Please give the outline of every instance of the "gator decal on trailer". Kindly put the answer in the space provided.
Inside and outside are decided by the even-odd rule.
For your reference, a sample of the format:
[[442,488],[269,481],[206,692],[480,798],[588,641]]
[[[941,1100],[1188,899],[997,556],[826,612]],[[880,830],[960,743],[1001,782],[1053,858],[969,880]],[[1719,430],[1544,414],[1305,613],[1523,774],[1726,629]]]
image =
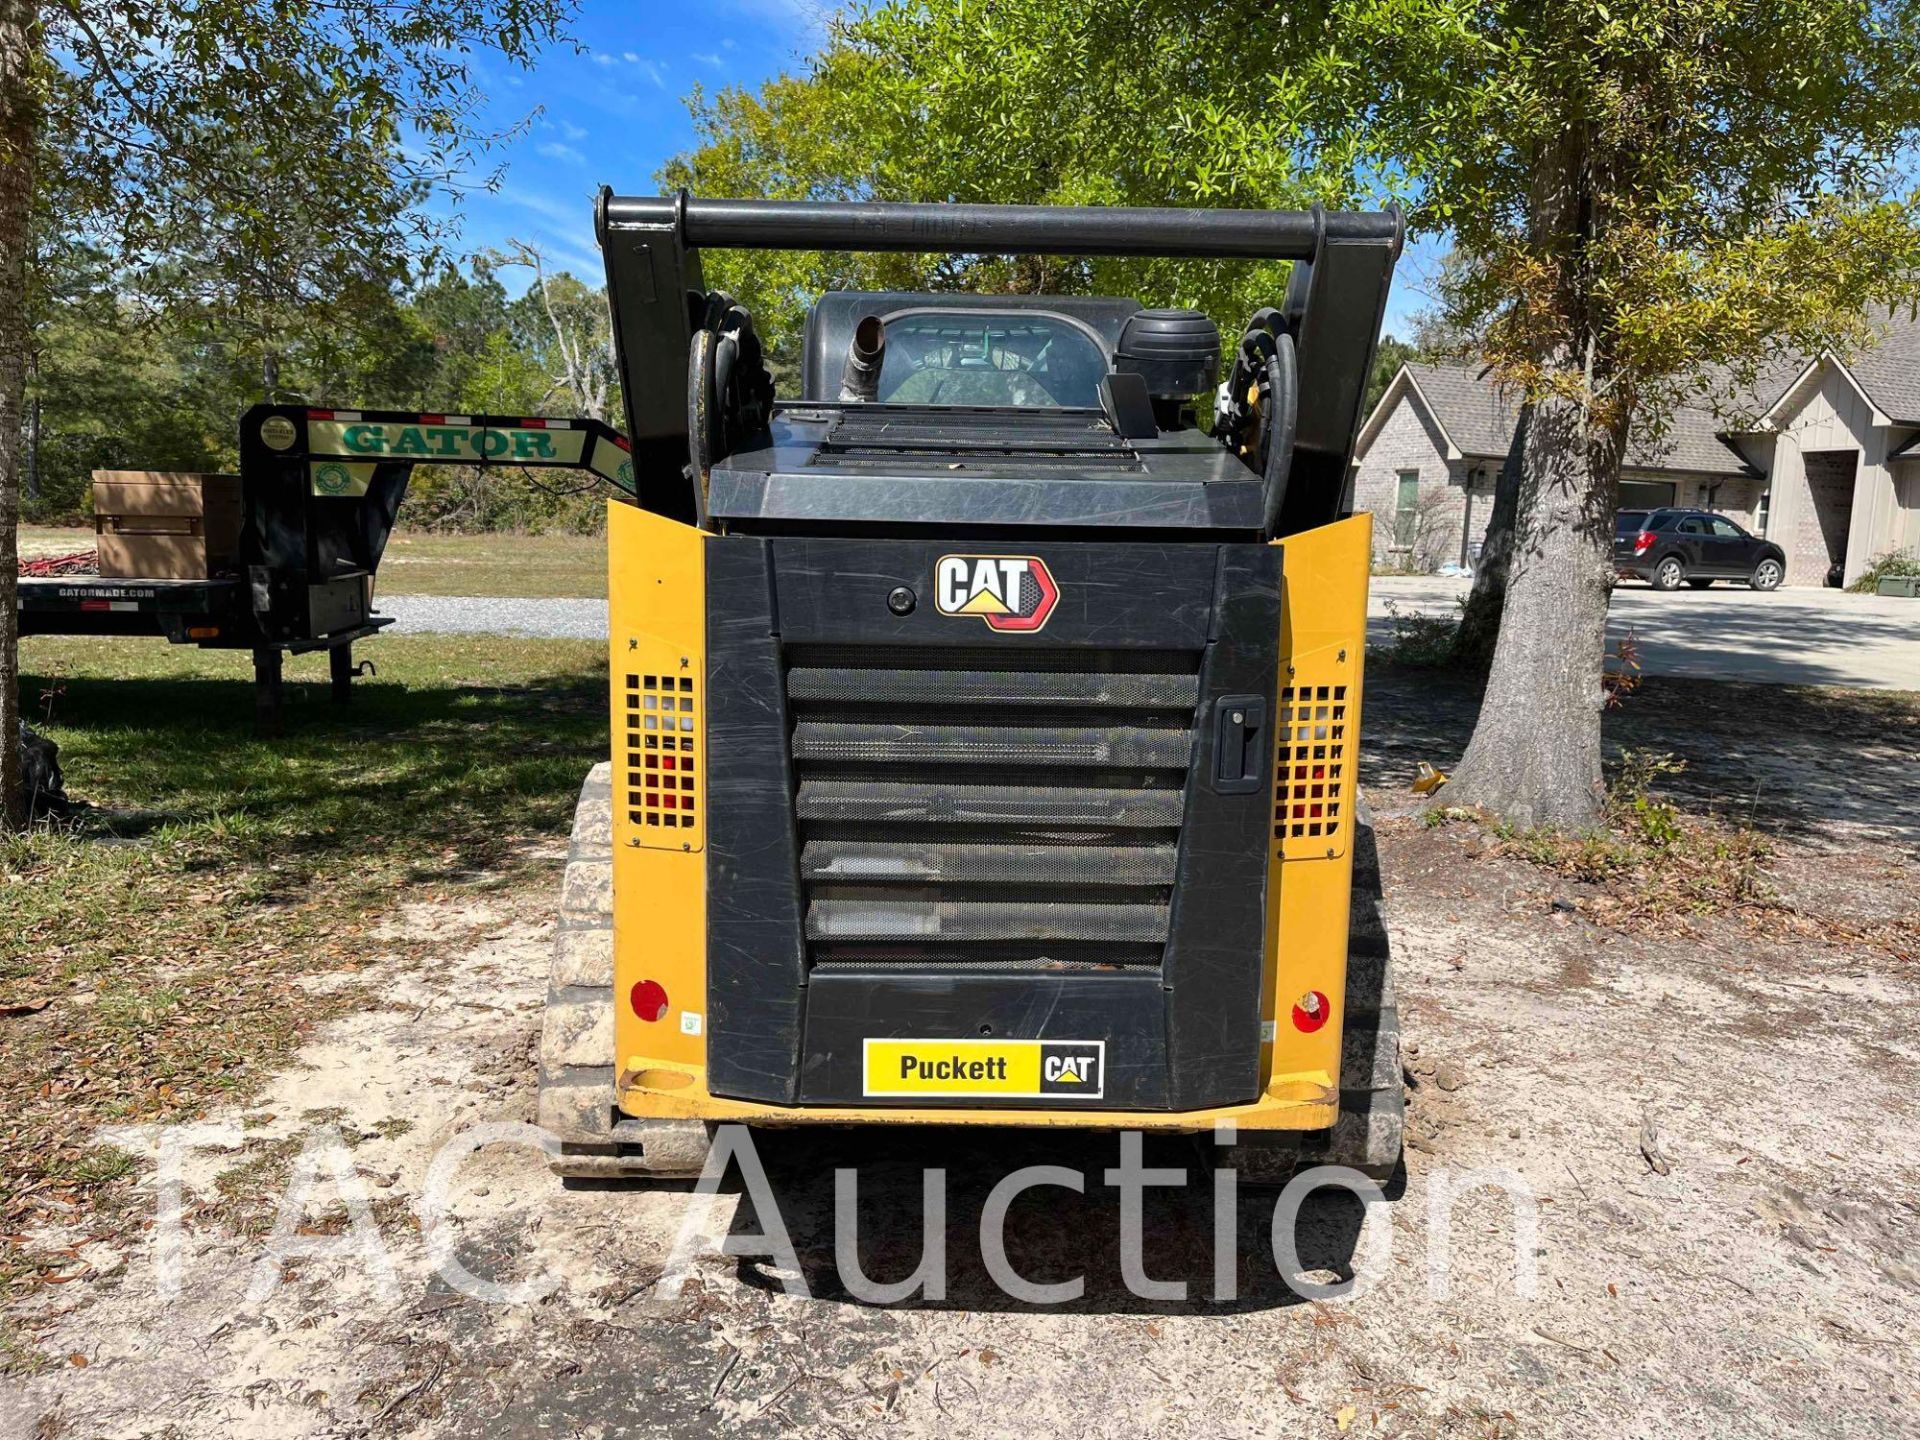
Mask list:
[[315,496],[338,497],[363,497],[368,493],[376,467],[373,463],[324,460],[309,464],[311,491]]
[[308,449],[312,455],[485,463],[531,462],[552,465],[580,465],[584,457],[589,433],[556,420],[542,426],[499,427],[456,423],[417,423],[338,419],[308,421]]

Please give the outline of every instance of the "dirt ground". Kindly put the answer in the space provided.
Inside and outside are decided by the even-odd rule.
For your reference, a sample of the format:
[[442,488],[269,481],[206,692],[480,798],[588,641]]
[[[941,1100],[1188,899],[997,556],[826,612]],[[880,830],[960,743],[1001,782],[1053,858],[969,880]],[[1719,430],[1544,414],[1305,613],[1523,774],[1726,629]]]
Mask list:
[[[167,1302],[145,1236],[126,1228],[99,1236],[50,1215],[43,1245],[66,1223],[75,1279],[39,1293],[28,1331],[50,1367],[0,1384],[0,1434],[27,1436],[654,1435],[705,1432],[840,1434],[1814,1436],[1920,1433],[1920,1109],[1913,916],[1920,907],[1920,776],[1910,727],[1852,722],[1815,694],[1649,683],[1611,737],[1691,752],[1694,791],[1743,806],[1778,837],[1770,874],[1780,905],[1618,932],[1588,919],[1584,893],[1458,826],[1426,828],[1405,788],[1415,760],[1456,755],[1473,698],[1413,672],[1372,677],[1365,777],[1377,806],[1408,1052],[1412,1143],[1387,1205],[1391,1252],[1375,1272],[1358,1203],[1324,1193],[1302,1210],[1298,1254],[1310,1279],[1373,1275],[1347,1302],[1304,1302],[1280,1281],[1268,1245],[1272,1195],[1240,1195],[1235,1299],[1214,1300],[1213,1194],[1195,1142],[1149,1144],[1147,1162],[1185,1170],[1187,1185],[1146,1191],[1147,1272],[1189,1283],[1189,1300],[1137,1300],[1121,1280],[1114,1142],[1082,1136],[773,1134],[758,1144],[811,1297],[788,1295],[770,1262],[705,1255],[685,1286],[656,1284],[687,1216],[742,1236],[759,1227],[738,1193],[561,1189],[530,1151],[499,1145],[466,1162],[453,1211],[459,1256],[478,1273],[555,1282],[540,1302],[488,1305],[436,1277],[410,1207],[441,1144],[479,1119],[527,1120],[551,913],[482,896],[403,912],[389,933],[438,939],[439,964],[369,957],[387,1003],[329,1026],[263,1095],[227,1116],[239,1143],[185,1159],[186,1237],[178,1297]],[[292,1151],[337,1133],[393,1269],[391,1285],[365,1257],[301,1259],[263,1301],[247,1300]],[[858,1168],[863,1271],[879,1280],[907,1275],[919,1256],[922,1165],[947,1170],[947,1296],[872,1308],[849,1298],[834,1256],[832,1168]],[[1050,1308],[1014,1303],[989,1280],[979,1253],[980,1212],[992,1182],[1028,1163],[1080,1171],[1085,1191],[1031,1190],[1007,1219],[1008,1257],[1033,1281],[1086,1276],[1083,1296]],[[1429,1206],[1472,1172],[1490,1168],[1532,1193],[1537,1228],[1516,1268],[1516,1204],[1490,1187],[1462,1193],[1443,1232]],[[308,1240],[340,1229],[331,1180],[314,1190]]]

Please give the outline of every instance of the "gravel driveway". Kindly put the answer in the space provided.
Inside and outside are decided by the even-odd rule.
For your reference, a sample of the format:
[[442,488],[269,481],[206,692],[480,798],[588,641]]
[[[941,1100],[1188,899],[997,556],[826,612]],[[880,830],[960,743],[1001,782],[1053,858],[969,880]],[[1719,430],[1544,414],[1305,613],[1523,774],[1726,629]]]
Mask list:
[[[1623,586],[1614,593],[1609,634],[1617,641],[1631,631],[1641,649],[1647,675],[1871,688],[1920,689],[1920,602],[1812,589],[1791,589],[1762,594],[1734,585],[1667,595],[1642,586]],[[603,639],[608,632],[604,600],[381,596],[378,609],[397,618],[396,633],[478,633],[550,638]],[[1370,588],[1370,636],[1377,645],[1390,637],[1389,603],[1402,614],[1454,614],[1467,581],[1420,577],[1375,577]]]
[[[1627,935],[1556,903],[1568,887],[1462,831],[1383,814],[1382,835],[1412,1079],[1408,1163],[1369,1235],[1356,1203],[1326,1192],[1301,1211],[1297,1267],[1316,1283],[1340,1282],[1381,1261],[1348,1303],[1302,1303],[1271,1259],[1272,1194],[1241,1193],[1222,1246],[1205,1149],[1167,1139],[1146,1147],[1157,1176],[1143,1203],[1147,1277],[1186,1285],[1184,1298],[1142,1298],[1124,1282],[1114,1140],[1089,1132],[762,1132],[769,1197],[792,1237],[794,1268],[714,1253],[723,1235],[751,1250],[769,1217],[732,1182],[709,1204],[681,1185],[564,1189],[523,1145],[498,1145],[461,1163],[448,1223],[462,1264],[505,1285],[537,1280],[547,1298],[486,1302],[436,1273],[413,1216],[434,1156],[477,1122],[529,1120],[551,906],[486,891],[422,901],[369,937],[368,1010],[318,1028],[292,1065],[245,1106],[218,1114],[231,1134],[183,1157],[186,1241],[171,1299],[141,1222],[153,1213],[153,1175],[118,1222],[45,1208],[17,1221],[40,1254],[81,1257],[86,1273],[14,1310],[36,1370],[0,1385],[0,1434],[296,1440],[729,1434],[749,1436],[1400,1437],[1413,1440],[1690,1436],[1759,1440],[1914,1433],[1920,1102],[1911,1083],[1916,972],[1890,952],[1915,866],[1880,847],[1811,855],[1786,847],[1773,871],[1790,907],[1757,920],[1725,913]],[[947,1289],[889,1304],[855,1303],[832,1218],[836,1167],[858,1177],[858,1272],[882,1283],[910,1275],[924,1253],[923,1169],[945,1180]],[[1058,1167],[1006,1215],[1007,1257],[1028,1280],[1083,1285],[1054,1304],[1015,1301],[981,1267],[988,1190],[1017,1167]],[[309,1247],[256,1296],[272,1216],[295,1151],[333,1155],[281,1244]],[[390,1274],[351,1251],[343,1195],[358,1194]],[[678,1232],[705,1233],[689,1280],[661,1283]],[[431,965],[379,953],[388,935],[438,939]]]
[[607,606],[603,599],[393,596],[380,595],[375,609],[397,620],[393,633],[442,633],[485,634],[560,639],[604,639],[607,634]]

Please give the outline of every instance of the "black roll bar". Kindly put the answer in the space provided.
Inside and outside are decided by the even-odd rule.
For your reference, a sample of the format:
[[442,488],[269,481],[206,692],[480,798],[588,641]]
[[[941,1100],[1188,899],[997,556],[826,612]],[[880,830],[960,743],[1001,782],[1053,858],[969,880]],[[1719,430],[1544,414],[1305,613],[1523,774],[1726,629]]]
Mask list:
[[923,252],[1312,260],[1327,242],[1389,242],[1397,258],[1404,232],[1399,212],[1282,211],[867,202],[838,202],[614,196],[606,192],[601,200],[596,228],[603,245],[610,230],[642,229],[672,233],[682,248],[788,249],[873,252]]
[[691,524],[700,520],[694,489],[688,482],[687,362],[707,301],[699,257],[704,249],[1115,256],[1294,261],[1283,317],[1297,352],[1297,425],[1277,530],[1289,534],[1333,519],[1341,503],[1394,265],[1405,234],[1398,208],[1382,212],[1277,211],[694,198],[687,194],[625,198],[601,190],[594,225],[605,260],[616,350],[642,507]]

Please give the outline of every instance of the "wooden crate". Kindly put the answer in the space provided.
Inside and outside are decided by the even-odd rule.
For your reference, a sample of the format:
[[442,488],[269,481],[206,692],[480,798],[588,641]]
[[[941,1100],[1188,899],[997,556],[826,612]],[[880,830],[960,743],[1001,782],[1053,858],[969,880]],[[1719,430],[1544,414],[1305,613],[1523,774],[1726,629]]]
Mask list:
[[197,580],[212,578],[236,565],[242,520],[240,479],[231,475],[141,471],[96,471],[93,475],[93,495],[99,572],[104,578]]

